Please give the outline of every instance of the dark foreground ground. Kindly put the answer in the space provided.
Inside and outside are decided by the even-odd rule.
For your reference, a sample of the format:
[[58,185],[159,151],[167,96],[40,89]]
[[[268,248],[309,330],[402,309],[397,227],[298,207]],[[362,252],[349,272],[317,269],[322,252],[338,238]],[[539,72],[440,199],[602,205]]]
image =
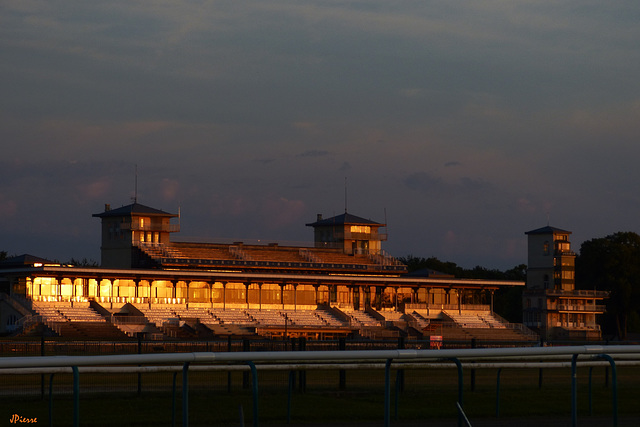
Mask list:
[[[570,417],[565,418],[535,418],[529,419],[515,418],[470,420],[470,426],[476,427],[572,427],[572,421]],[[458,427],[458,419],[437,419],[435,420],[409,421],[391,421],[390,427]],[[293,423],[289,424],[259,424],[265,427],[290,427],[294,426],[311,427],[384,427],[384,421],[376,423],[371,422],[359,423],[354,422],[346,423],[311,423],[297,424]],[[613,417],[591,417],[585,416],[577,419],[577,426],[584,427],[601,427],[614,426]],[[617,427],[636,427],[640,426],[640,417],[618,417]],[[252,427],[252,423],[247,423],[245,427]],[[467,427],[468,425],[463,422],[462,426]],[[235,427],[239,426],[239,423],[232,426]]]

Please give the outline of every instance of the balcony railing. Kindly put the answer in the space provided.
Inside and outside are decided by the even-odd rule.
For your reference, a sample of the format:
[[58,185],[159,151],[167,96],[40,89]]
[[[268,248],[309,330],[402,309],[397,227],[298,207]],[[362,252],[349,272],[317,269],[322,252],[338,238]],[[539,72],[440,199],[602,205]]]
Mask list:
[[352,232],[348,231],[344,232],[340,231],[335,231],[333,234],[333,238],[343,240],[364,240],[387,241],[387,234],[383,233],[371,232],[372,233]]
[[571,297],[606,298],[610,295],[608,291],[586,290],[569,290],[553,289],[549,289],[551,290],[546,290],[546,294],[550,296]]
[[559,304],[555,306],[558,311],[562,311],[595,312],[602,313],[606,311],[606,305],[599,305],[591,304],[587,305],[565,304]]
[[180,232],[180,224],[147,224],[141,225],[138,223],[121,223],[119,227],[123,230],[140,231],[147,231],[172,232]]

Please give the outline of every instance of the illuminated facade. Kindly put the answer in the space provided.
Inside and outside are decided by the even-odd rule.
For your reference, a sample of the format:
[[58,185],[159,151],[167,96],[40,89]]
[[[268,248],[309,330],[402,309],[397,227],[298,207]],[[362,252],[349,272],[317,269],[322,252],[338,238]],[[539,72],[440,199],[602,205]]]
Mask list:
[[600,326],[596,322],[596,316],[606,311],[602,301],[609,295],[605,291],[575,290],[575,261],[576,255],[571,249],[569,237],[572,232],[548,226],[524,233],[528,236],[528,264],[526,288],[523,294],[523,324],[539,332],[542,339],[549,340],[577,339],[584,340],[596,340],[601,338]]
[[[350,319],[347,313],[367,312],[385,326],[385,314],[397,320],[395,313],[418,313],[425,318],[436,319],[445,317],[445,313],[461,313],[467,310],[493,311],[493,293],[502,287],[523,286],[523,282],[461,279],[440,275],[417,276],[407,274],[406,266],[384,252],[380,245],[387,237],[379,231],[385,225],[347,214],[306,224],[314,228],[314,247],[284,246],[275,243],[264,245],[181,242],[171,241],[171,234],[179,230],[179,225],[171,223],[177,215],[134,203],[114,210],[107,204],[104,211],[93,216],[101,219],[101,267],[84,267],[45,263],[0,266],[0,280],[4,279],[4,292],[28,310],[41,303],[59,307],[88,307],[110,318],[121,310],[160,311],[201,310],[222,319],[224,311],[242,310],[245,315],[257,318],[261,311],[275,310],[292,312],[322,308],[341,316],[343,322],[335,334],[350,334],[358,321]],[[294,325],[289,325],[288,333],[294,333]]]

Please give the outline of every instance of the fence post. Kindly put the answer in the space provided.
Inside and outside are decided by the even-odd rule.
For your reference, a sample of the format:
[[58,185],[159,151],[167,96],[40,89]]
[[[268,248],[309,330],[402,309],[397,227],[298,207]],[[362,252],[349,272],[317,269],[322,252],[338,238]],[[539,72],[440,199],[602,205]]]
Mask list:
[[[249,372],[243,371],[242,376],[242,388],[245,389],[249,388],[249,376],[250,376]],[[249,341],[250,340],[244,339],[242,341],[243,348],[243,352],[250,352],[250,349],[251,345]]]
[[[346,371],[342,368],[339,372],[339,389],[341,390],[345,390],[346,388]],[[339,340],[339,350],[341,351],[345,351],[346,349],[346,342],[344,337],[340,337]]]
[[[300,370],[298,374],[299,380],[299,390],[302,394],[306,392],[306,370]],[[306,338],[304,337],[300,337],[299,339],[299,343],[298,350],[301,351],[306,351]]]
[[[463,401],[463,372],[462,365],[459,359],[454,357],[449,359],[455,363],[457,367],[458,373],[458,407],[462,410],[464,406]],[[462,426],[464,417],[462,411],[459,411],[458,420],[458,426],[460,427]]]
[[598,357],[609,361],[611,368],[612,376],[611,374],[612,384],[612,389],[613,423],[614,427],[617,427],[618,423],[618,415],[617,382],[617,372],[616,365],[614,359],[610,356],[606,354],[603,354]]
[[54,373],[50,374],[49,385],[49,426],[52,427],[53,425],[53,383]]
[[593,367],[589,367],[588,388],[588,395],[589,415],[591,416],[593,415],[592,398],[592,377]]
[[387,359],[385,365],[385,379],[384,412],[384,423],[385,427],[390,427],[390,370],[392,359]]
[[244,362],[249,365],[251,369],[252,380],[253,402],[253,426],[258,427],[259,423],[259,416],[258,393],[258,383],[257,370],[254,362],[250,361]]
[[572,408],[571,412],[572,416],[572,427],[577,427],[577,362],[578,354],[572,355],[571,364],[571,404]]
[[74,401],[73,406],[73,423],[74,427],[79,427],[80,423],[79,422],[79,395],[80,391],[79,386],[79,374],[77,365],[72,367],[73,377],[73,397]]
[[[402,392],[404,392],[405,381],[404,370],[405,369],[398,369],[396,373],[396,385],[398,389]],[[403,336],[399,336],[398,341],[398,349],[404,349],[406,348],[405,341],[405,337]]]
[[[140,396],[142,391],[142,373],[138,371],[137,378],[137,390],[138,396]],[[138,354],[142,354],[142,332],[138,332],[137,335],[138,346],[137,347],[137,352]],[[142,365],[137,365],[140,366]]]
[[292,369],[289,373],[288,397],[287,402],[287,424],[290,424],[291,420],[291,408],[292,396],[295,380],[295,373]]
[[[471,368],[470,377],[470,389],[472,392],[475,391],[475,382],[476,372],[474,368]],[[473,349],[477,347],[477,343],[476,338],[472,338],[471,341],[471,348]]]
[[[227,371],[227,392],[231,394],[232,388],[232,376],[231,371]],[[227,338],[227,351],[230,352],[232,351],[232,339],[230,335]]]
[[497,372],[496,383],[496,405],[495,414],[496,418],[499,418],[500,410],[500,390],[501,372],[502,368],[498,368]]
[[[41,338],[40,353],[41,356],[45,356],[45,342],[44,331],[44,327],[43,325],[43,330]],[[45,385],[44,386],[45,380],[45,375],[41,373],[41,399],[44,399],[44,395]]]
[[541,389],[542,389],[543,381],[543,368],[541,367],[539,368],[538,377],[538,388]]
[[189,387],[188,384],[188,369],[191,362],[185,362],[183,366],[183,388],[182,392],[183,396],[183,400],[182,404],[183,408],[183,415],[182,413],[183,422],[182,427],[188,427],[189,423],[189,418],[188,409],[189,411],[188,402]]
[[172,416],[171,427],[175,427],[176,421],[176,401],[177,397],[176,386],[176,381],[178,372],[177,371],[173,373],[172,392]]

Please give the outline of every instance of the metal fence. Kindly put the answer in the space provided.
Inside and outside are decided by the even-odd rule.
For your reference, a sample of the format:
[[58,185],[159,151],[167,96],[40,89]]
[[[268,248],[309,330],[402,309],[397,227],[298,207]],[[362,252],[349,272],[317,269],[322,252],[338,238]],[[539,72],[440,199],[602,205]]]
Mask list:
[[[617,426],[617,386],[616,367],[621,364],[637,364],[640,359],[640,346],[586,346],[425,350],[406,349],[382,350],[306,351],[262,351],[123,354],[115,355],[8,357],[0,358],[0,372],[4,375],[53,375],[66,372],[71,374],[70,391],[73,396],[73,426],[80,425],[79,413],[81,389],[79,383],[80,376],[92,373],[124,374],[128,373],[138,375],[155,372],[172,372],[173,407],[179,390],[182,404],[182,426],[189,426],[189,376],[196,371],[214,371],[227,374],[243,370],[243,380],[251,385],[253,400],[253,426],[259,426],[258,385],[258,371],[279,371],[288,373],[289,383],[289,403],[292,389],[292,373],[319,370],[345,371],[349,369],[376,369],[384,372],[384,424],[389,427],[391,416],[391,369],[398,371],[409,369],[428,369],[444,367],[457,369],[458,389],[459,424],[465,423],[463,384],[463,368],[470,369],[516,367],[562,366],[571,368],[572,425],[577,425],[577,394],[576,371],[578,364],[590,363],[595,367],[607,362],[611,368],[613,423]],[[181,373],[182,384],[177,388],[176,379]],[[396,391],[400,384],[396,376]],[[500,386],[498,375],[497,390]],[[54,380],[51,376],[50,387]]]

